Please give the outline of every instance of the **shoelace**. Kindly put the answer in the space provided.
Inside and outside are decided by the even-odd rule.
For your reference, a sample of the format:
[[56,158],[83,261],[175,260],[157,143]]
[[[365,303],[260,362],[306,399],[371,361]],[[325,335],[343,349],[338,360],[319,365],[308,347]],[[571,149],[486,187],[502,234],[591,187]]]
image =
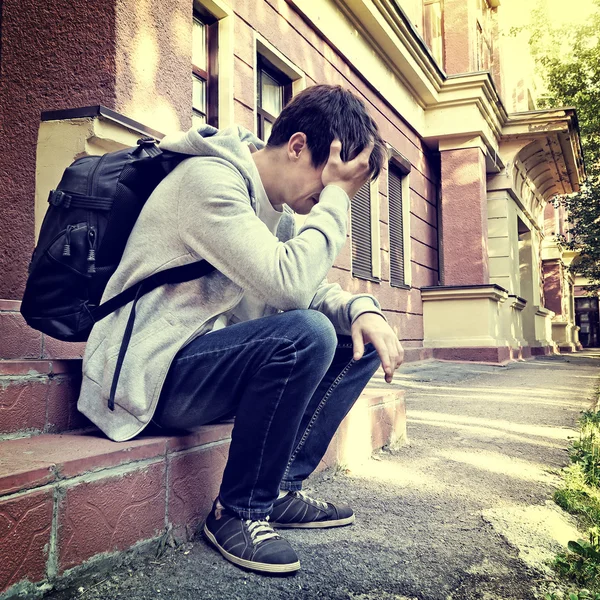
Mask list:
[[327,509],[328,507],[327,503],[323,501],[317,500],[308,496],[305,492],[301,491],[297,491],[296,493],[304,500],[320,509]]
[[254,545],[273,538],[278,538],[279,536],[273,529],[268,521],[268,516],[266,520],[246,520],[245,523],[248,529],[252,541]]

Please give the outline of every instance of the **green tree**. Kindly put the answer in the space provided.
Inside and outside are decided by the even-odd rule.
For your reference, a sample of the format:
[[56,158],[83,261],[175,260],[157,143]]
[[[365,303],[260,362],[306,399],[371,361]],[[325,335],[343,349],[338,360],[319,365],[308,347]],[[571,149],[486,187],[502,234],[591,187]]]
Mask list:
[[547,92],[540,100],[541,107],[573,106],[577,109],[587,176],[580,192],[560,199],[568,209],[571,241],[564,240],[565,245],[579,252],[579,259],[572,265],[572,270],[590,280],[589,291],[597,294],[600,290],[600,0],[593,0],[594,9],[588,21],[581,27],[552,25],[545,9],[545,2],[541,2],[533,12],[530,30],[530,45],[547,87]]

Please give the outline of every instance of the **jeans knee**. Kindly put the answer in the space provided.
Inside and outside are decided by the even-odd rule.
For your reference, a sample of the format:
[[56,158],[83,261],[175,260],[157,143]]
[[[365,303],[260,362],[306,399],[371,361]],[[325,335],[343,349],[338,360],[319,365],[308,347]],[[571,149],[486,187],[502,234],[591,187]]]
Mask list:
[[311,348],[315,355],[320,354],[322,358],[332,360],[337,346],[337,335],[334,327],[330,320],[324,314],[311,309],[294,311],[294,318],[299,334],[299,340]]

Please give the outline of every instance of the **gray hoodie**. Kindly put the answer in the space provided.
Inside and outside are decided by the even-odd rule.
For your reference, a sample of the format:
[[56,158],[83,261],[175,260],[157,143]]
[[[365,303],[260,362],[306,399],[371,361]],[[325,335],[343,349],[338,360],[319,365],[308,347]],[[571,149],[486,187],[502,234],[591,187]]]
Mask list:
[[195,281],[162,286],[142,297],[137,304],[135,326],[117,386],[114,411],[108,410],[108,399],[119,350],[131,308],[129,304],[97,323],[90,334],[83,361],[83,380],[78,408],[114,441],[128,440],[141,432],[153,416],[167,372],[177,352],[193,339],[210,331],[216,319],[236,306],[245,292],[266,302],[265,315],[293,309],[315,309],[327,315],[339,333],[349,334],[352,321],[365,312],[380,312],[379,303],[370,295],[352,295],[324,279],[346,240],[349,200],[342,188],[331,185],[324,189],[299,232],[295,236],[293,213],[286,205],[275,237],[256,215],[256,194],[263,188],[249,148],[249,142],[261,149],[265,144],[241,127],[219,131],[209,126],[164,137],[161,148],[191,155],[161,182],[146,203],[128,240],[123,257],[103,296],[103,302],[154,273],[205,258],[218,270]]

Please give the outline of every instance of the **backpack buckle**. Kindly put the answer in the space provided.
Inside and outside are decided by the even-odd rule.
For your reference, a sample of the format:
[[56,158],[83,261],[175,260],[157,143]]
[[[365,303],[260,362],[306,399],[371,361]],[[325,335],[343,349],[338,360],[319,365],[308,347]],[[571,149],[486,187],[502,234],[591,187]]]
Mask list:
[[137,145],[144,147],[145,146],[151,146],[158,143],[158,142],[159,141],[152,137],[148,136],[141,138],[137,140]]
[[71,203],[71,196],[65,193],[61,190],[52,190],[49,195],[48,201],[51,205],[56,207],[63,206],[66,208],[69,208]]

